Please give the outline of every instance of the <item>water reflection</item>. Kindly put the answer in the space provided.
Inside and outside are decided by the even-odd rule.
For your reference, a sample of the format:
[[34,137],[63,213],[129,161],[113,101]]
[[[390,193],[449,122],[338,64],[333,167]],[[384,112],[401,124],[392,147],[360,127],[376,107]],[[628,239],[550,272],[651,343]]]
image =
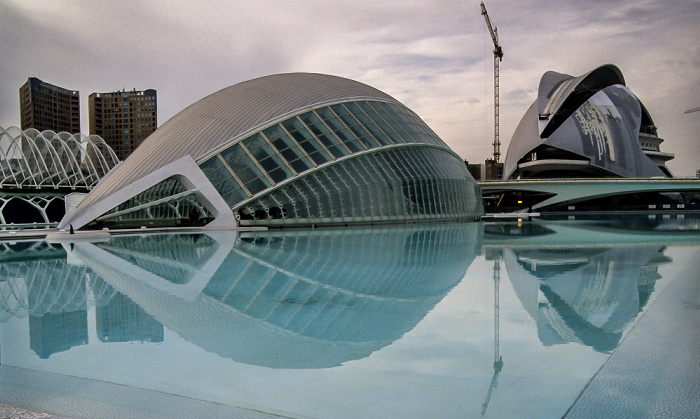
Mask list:
[[239,362],[278,368],[322,368],[365,357],[399,338],[418,323],[462,278],[480,248],[480,224],[460,224],[380,229],[346,229],[318,232],[267,232],[239,237],[227,233],[206,235],[163,235],[116,237],[106,243],[74,243],[71,255],[81,260],[122,295],[126,296],[159,323],[200,347]]
[[512,285],[524,307],[536,322],[540,341],[547,346],[571,342],[577,342],[601,352],[610,352],[616,348],[626,328],[646,305],[659,277],[658,266],[673,262],[663,254],[668,243],[698,243],[697,215],[682,216],[628,215],[622,216],[587,216],[562,220],[491,224],[486,226],[484,244],[487,249],[496,250],[504,261]]
[[228,233],[122,236],[103,243],[80,242],[64,246],[42,242],[3,243],[0,249],[0,323],[12,317],[29,317],[30,346],[41,358],[88,343],[87,309],[94,304],[98,339],[103,342],[163,342],[163,324],[187,340],[207,350],[240,362],[279,368],[323,368],[364,357],[401,337],[415,326],[463,277],[474,258],[482,252],[490,259],[503,262],[511,284],[523,306],[537,323],[538,338],[546,346],[576,341],[605,353],[615,349],[626,327],[645,306],[659,276],[658,266],[672,261],[663,254],[666,243],[698,242],[697,218],[628,217],[613,217],[484,224],[460,224],[312,231],[271,231],[236,235]]
[[[482,414],[513,416],[503,400],[523,390],[518,380],[534,383],[539,379],[528,377],[558,364],[556,376],[564,376],[578,358],[599,359],[614,350],[660,284],[660,267],[673,263],[666,253],[669,247],[700,244],[698,217],[643,217],[555,219],[490,223],[444,224],[357,229],[272,231],[236,234],[226,233],[116,236],[105,242],[58,244],[24,242],[0,244],[0,333],[3,365],[67,374],[80,354],[91,354],[90,371],[75,376],[145,387],[183,396],[192,375],[199,372],[178,361],[194,359],[206,370],[251,371],[263,388],[285,377],[294,383],[310,369],[344,393],[380,364],[379,382],[390,376],[395,389],[421,388],[423,395],[441,406],[478,406]],[[561,361],[541,348],[571,342],[575,359]],[[144,372],[130,364],[132,354],[124,342],[143,342]],[[562,380],[575,398],[590,377],[573,376]],[[239,400],[261,389],[257,387],[234,391],[228,388],[211,390]],[[162,383],[161,376],[190,377],[175,390]],[[503,336],[506,348],[502,359],[498,343]],[[155,358],[165,350],[171,357],[161,362]],[[455,393],[470,400],[444,400]],[[444,379],[447,391],[432,388]],[[294,369],[300,376],[284,376]],[[116,363],[125,371],[109,369]],[[208,398],[198,388],[197,397]],[[426,331],[426,323],[437,329]]]

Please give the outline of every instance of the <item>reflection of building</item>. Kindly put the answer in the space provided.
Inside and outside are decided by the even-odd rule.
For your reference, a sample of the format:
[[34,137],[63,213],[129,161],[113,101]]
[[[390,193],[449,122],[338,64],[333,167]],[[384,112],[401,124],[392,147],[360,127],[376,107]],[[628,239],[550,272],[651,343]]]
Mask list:
[[645,178],[671,175],[664,163],[673,158],[672,154],[660,152],[659,145],[663,140],[657,136],[657,130],[649,113],[640,101],[626,88],[624,79],[619,69],[612,65],[605,65],[578,77],[574,77],[554,72],[545,73],[540,82],[537,99],[527,111],[512,137],[505,161],[504,179],[527,178],[585,178],[618,177]]
[[120,160],[126,159],[143,141],[149,135],[157,128],[157,97],[156,90],[149,89],[144,91],[121,91],[106,93],[92,93],[88,100],[90,126],[89,133],[104,138],[107,143],[116,153]]
[[[59,245],[52,245],[45,242],[30,242],[8,243],[0,243],[0,321],[4,321],[11,317],[24,317],[31,316],[40,317],[48,313],[83,311],[87,306],[87,296],[84,285],[89,276],[89,267],[67,264],[65,250]],[[110,298],[111,294],[103,292],[94,294],[96,302]]]
[[67,132],[73,134],[80,133],[79,91],[70,90],[44,82],[37,78],[31,76],[19,90],[20,98],[20,116],[21,126],[23,130],[34,128],[39,131],[50,130],[56,132]]
[[[524,307],[537,322],[539,338],[544,345],[576,342],[593,347],[596,351],[608,352],[613,350],[619,342],[626,327],[645,306],[659,276],[657,269],[659,265],[670,261],[662,254],[664,247],[660,245],[630,246],[616,246],[628,240],[632,243],[636,242],[635,222],[631,220],[623,230],[616,231],[611,225],[588,223],[580,227],[558,229],[537,225],[521,230],[512,229],[508,232],[514,235],[511,246],[504,249],[504,259],[510,280]],[[533,241],[518,243],[518,235],[525,239],[533,234]],[[585,238],[589,234],[591,242],[587,244]],[[507,232],[498,232],[497,239]],[[606,241],[617,245],[606,245]]]
[[[45,307],[44,313],[31,315],[29,317],[30,348],[36,352],[41,358],[47,358],[53,353],[65,351],[77,345],[84,345],[88,343],[87,326],[87,302],[84,277],[80,276],[70,276],[66,278],[62,278],[51,275],[36,286],[28,288],[28,306],[33,307]],[[47,296],[51,296],[52,302],[45,301]],[[50,303],[50,308],[44,305]]]
[[156,321],[130,299],[120,293],[116,293],[106,304],[96,307],[96,325],[97,337],[104,342],[132,342],[136,341],[145,342],[163,342],[164,338],[164,334],[163,325]]
[[47,313],[40,316],[29,316],[30,348],[41,358],[46,358],[55,353],[65,351],[75,346],[88,344],[87,323],[87,310],[66,312],[54,313]]
[[219,226],[250,225],[300,225],[362,223],[456,219],[473,219],[483,212],[478,186],[459,157],[414,113],[389,95],[361,83],[329,75],[296,73],[269,76],[244,82],[219,91],[193,104],[161,126],[96,188],[61,222],[60,229],[83,228],[197,225]]
[[578,342],[604,352],[612,351],[617,345],[625,328],[646,304],[656,279],[647,275],[655,271],[654,266],[664,260],[657,257],[661,249],[655,248],[645,248],[573,249],[556,252],[549,250],[519,250],[506,253],[506,265],[513,281],[526,281],[524,277],[532,275],[539,284],[536,304],[527,308],[537,321],[540,340],[546,345],[570,342]]
[[[281,231],[256,233],[243,237],[236,243],[230,234],[114,237],[106,244],[76,243],[74,253],[123,294],[131,299],[150,315],[183,338],[209,351],[239,362],[276,368],[322,368],[336,366],[345,361],[362,358],[394,341],[413,328],[463,277],[480,246],[478,223],[464,223],[411,228],[396,226],[379,229],[344,229],[323,231]],[[191,256],[175,260],[166,256],[171,254]]]
[[62,246],[38,242],[5,243],[0,244],[0,322],[5,322],[11,317],[29,317],[30,348],[44,359],[54,353],[65,351],[75,346],[88,344],[88,311],[91,304],[95,304],[97,336],[102,341],[117,342],[135,341],[162,342],[164,334],[162,326],[125,296],[115,292],[114,288],[95,275],[87,266],[68,261],[66,252]]

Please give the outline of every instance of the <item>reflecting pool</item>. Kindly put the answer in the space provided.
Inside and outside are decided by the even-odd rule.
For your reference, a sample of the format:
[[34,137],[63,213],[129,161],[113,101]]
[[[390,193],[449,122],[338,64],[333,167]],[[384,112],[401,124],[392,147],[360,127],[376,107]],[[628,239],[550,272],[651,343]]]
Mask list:
[[[637,325],[667,287],[680,277],[694,276],[700,253],[700,219],[697,214],[673,215],[638,215],[359,228],[117,236],[102,242],[48,243],[44,241],[0,242],[0,390],[0,401],[75,416],[82,412],[53,402],[51,396],[154,415],[173,416],[169,407],[148,402],[156,394],[247,409],[255,413],[299,417],[557,417],[567,415],[593,379],[632,333],[657,333]],[[109,390],[141,393],[141,400],[111,396]]]

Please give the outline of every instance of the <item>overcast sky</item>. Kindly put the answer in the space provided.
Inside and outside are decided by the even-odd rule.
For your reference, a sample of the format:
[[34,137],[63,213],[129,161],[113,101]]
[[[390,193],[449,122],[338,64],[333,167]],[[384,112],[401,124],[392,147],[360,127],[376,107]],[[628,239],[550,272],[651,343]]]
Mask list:
[[[193,1],[169,0],[132,1],[128,0],[0,0],[0,127],[19,126],[19,88],[31,76],[62,87],[80,91],[82,132],[88,133],[87,96],[93,92],[152,88],[158,90],[158,121],[160,125],[198,99],[235,83],[270,74],[301,71],[333,74],[366,83],[388,93],[416,112],[463,158],[475,163],[491,156],[493,135],[493,45],[477,0],[408,0],[401,2],[382,0]],[[664,140],[661,150],[677,156],[668,165],[676,176],[693,175],[700,166],[700,112],[684,114],[687,109],[700,107],[700,0],[647,1],[643,0],[486,0],[488,12],[497,29],[505,55],[501,67],[501,150],[503,159],[517,123],[535,98],[540,78],[548,70],[578,76],[608,62],[617,65],[623,72],[628,86],[648,108]]]

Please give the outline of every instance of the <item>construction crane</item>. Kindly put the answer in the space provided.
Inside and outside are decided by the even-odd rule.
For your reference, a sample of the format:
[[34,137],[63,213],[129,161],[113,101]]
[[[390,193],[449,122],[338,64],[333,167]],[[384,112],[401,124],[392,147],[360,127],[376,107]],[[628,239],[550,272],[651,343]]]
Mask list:
[[503,57],[503,50],[499,43],[498,37],[497,28],[492,25],[485,6],[483,2],[481,2],[481,13],[484,17],[494,44],[494,127],[494,140],[493,144],[494,148],[493,155],[495,164],[499,164],[500,154],[499,123],[499,64]]

